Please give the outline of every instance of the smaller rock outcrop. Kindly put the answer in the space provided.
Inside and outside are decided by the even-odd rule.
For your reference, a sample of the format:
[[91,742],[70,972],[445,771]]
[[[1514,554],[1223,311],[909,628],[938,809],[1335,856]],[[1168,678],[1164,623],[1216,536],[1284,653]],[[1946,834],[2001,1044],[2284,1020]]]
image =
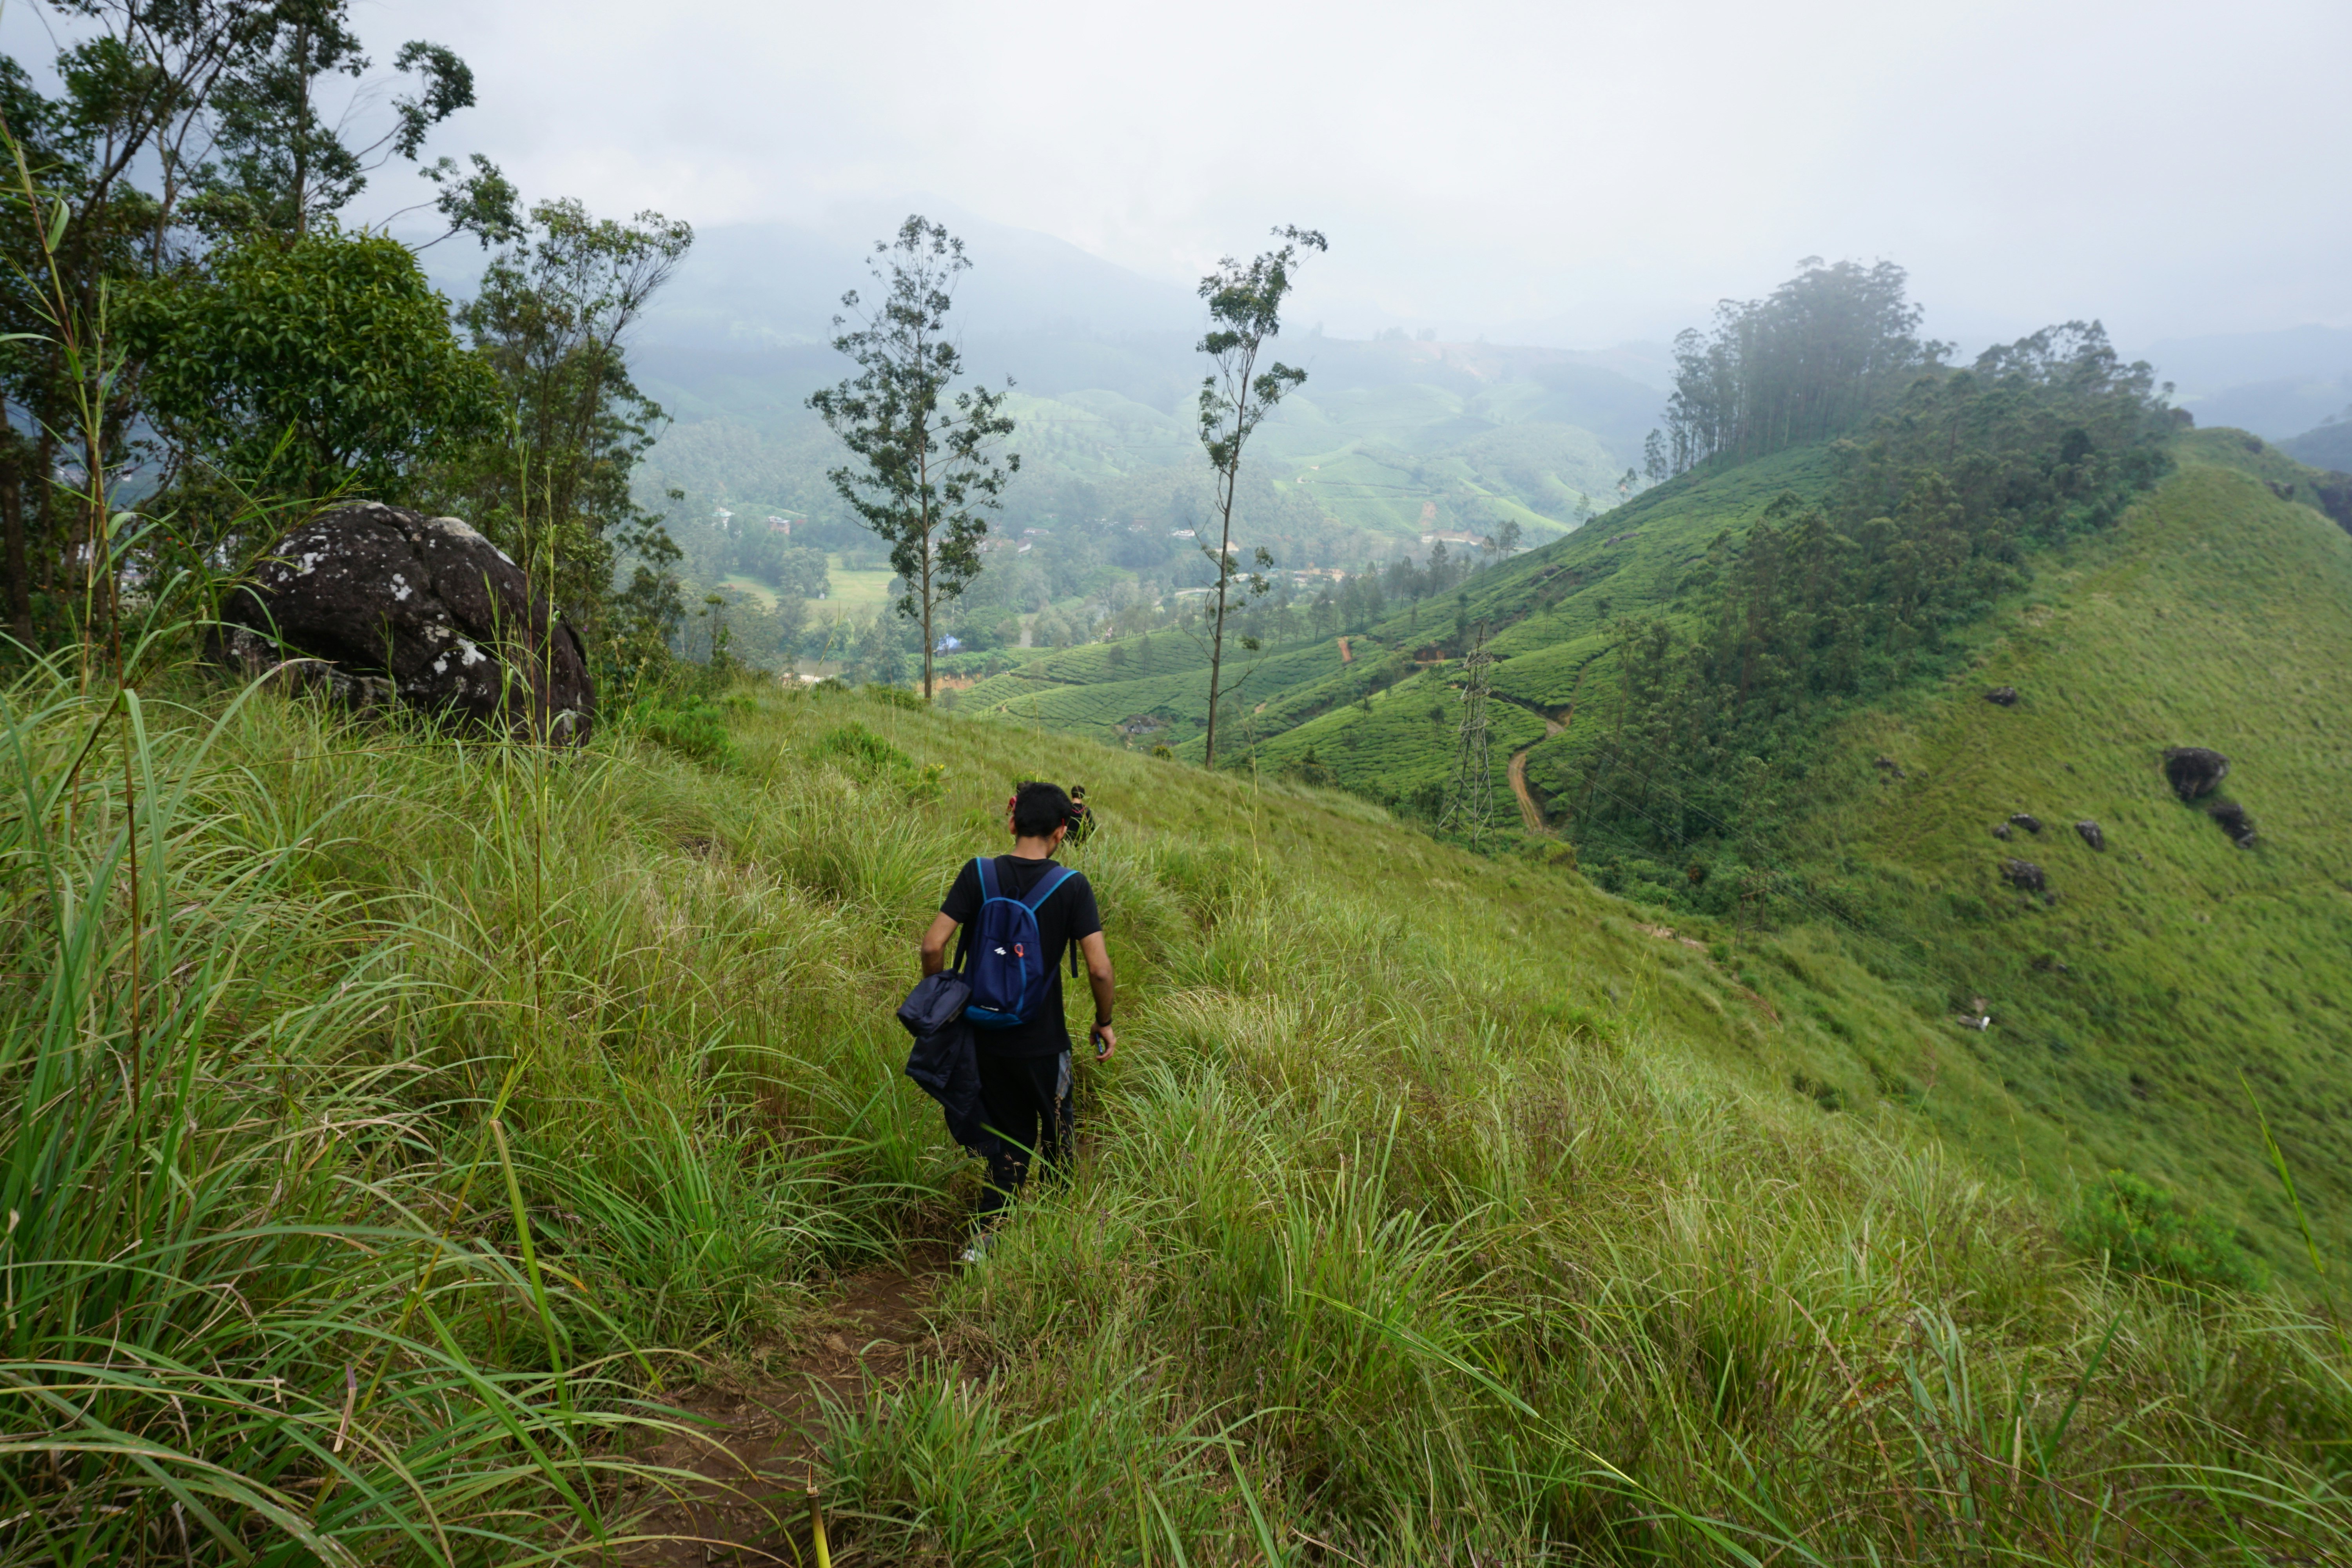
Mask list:
[[2014,687],[2005,685],[1990,689],[1984,693],[1985,700],[2005,708],[2016,706],[2020,700],[2020,694]]
[[2000,874],[2014,887],[2026,892],[2047,893],[2047,879],[2043,869],[2035,863],[2012,858],[2004,859]]
[[2206,815],[2224,830],[2241,848],[2251,848],[2257,840],[2256,830],[2251,816],[2241,804],[2227,798],[2215,800],[2206,807]]
[[2102,826],[2095,820],[2084,819],[2075,822],[2075,829],[2085,844],[2095,851],[2103,851],[2105,847]]
[[2013,836],[2013,830],[2008,823],[2002,822],[1992,826],[1990,832],[1996,838],[2005,841],[2011,839]]
[[2191,802],[2211,793],[2230,773],[2229,759],[2216,751],[2201,747],[2171,747],[2163,752],[2163,766],[2168,782],[2181,801]]
[[2039,818],[2029,813],[2020,812],[2011,815],[2009,820],[2011,824],[2022,828],[2030,833],[2038,835],[2042,830],[2042,825]]

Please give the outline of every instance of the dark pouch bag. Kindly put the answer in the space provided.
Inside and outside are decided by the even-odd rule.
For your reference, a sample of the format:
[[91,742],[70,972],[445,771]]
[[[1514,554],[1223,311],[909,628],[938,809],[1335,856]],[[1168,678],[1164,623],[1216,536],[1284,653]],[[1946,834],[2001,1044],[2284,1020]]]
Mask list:
[[950,969],[922,978],[902,1003],[896,1015],[915,1040],[904,1070],[906,1075],[940,1103],[950,1135],[956,1142],[986,1159],[995,1142],[985,1130],[986,1114],[981,1093],[975,1042],[971,1026],[963,1021],[971,987],[961,974]]

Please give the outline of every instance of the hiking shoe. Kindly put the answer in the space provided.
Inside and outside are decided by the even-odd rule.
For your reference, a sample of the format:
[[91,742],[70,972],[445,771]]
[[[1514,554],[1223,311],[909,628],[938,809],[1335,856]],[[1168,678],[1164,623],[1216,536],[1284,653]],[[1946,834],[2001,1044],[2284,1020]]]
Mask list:
[[974,1236],[958,1258],[960,1264],[975,1265],[984,1262],[993,1238],[992,1231],[984,1231]]

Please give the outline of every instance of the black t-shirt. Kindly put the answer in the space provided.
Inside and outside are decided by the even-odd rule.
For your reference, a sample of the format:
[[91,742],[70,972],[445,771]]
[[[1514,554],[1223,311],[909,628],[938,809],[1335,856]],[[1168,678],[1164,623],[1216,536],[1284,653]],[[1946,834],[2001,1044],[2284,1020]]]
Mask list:
[[[1052,1057],[1072,1048],[1064,1009],[1062,977],[1066,947],[1103,930],[1094,893],[1083,874],[1073,872],[1045,900],[1035,912],[1049,990],[1028,1024],[1007,1028],[973,1030],[978,1048],[986,1055],[1006,1058]],[[1004,855],[994,858],[992,876],[999,896],[1024,899],[1054,868],[1055,861]],[[983,898],[974,862],[966,861],[944,900],[940,911],[968,930],[979,912]]]

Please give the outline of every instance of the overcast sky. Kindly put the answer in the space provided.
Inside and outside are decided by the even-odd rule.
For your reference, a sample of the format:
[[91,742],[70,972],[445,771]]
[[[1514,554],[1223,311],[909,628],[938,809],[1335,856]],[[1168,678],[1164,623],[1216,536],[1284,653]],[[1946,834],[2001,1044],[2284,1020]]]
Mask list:
[[[2101,315],[2126,345],[2180,334],[2352,322],[2352,130],[2337,81],[2352,50],[2348,0],[1822,0],[1396,4],[1243,0],[1239,3],[752,4],[743,0],[360,0],[359,24],[381,61],[412,36],[449,44],[476,67],[481,103],[441,130],[431,151],[492,155],[532,195],[573,194],[602,213],[651,206],[702,226],[933,204],[1055,236],[1150,276],[1188,282],[1222,252],[1252,250],[1276,222],[1324,227],[1333,249],[1308,275],[1295,319],[1327,319],[1335,331],[1395,321],[1594,344],[1663,334],[1698,319],[1717,297],[1765,291],[1802,255],[1895,259],[1910,268],[1934,331],[1975,342],[2075,315]],[[20,0],[5,30],[22,53],[28,17]],[[415,185],[395,169],[371,210]]]

